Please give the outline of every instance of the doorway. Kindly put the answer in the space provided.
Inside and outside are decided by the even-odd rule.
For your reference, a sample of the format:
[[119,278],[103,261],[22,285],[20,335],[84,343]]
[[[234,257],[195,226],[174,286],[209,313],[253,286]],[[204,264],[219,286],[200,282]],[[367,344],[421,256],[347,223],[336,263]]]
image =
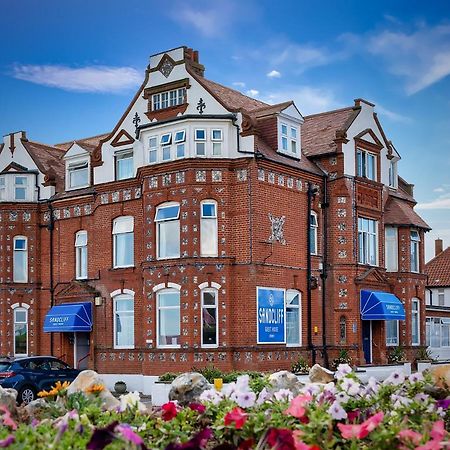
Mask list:
[[88,368],[90,349],[90,333],[75,332],[74,335],[74,367],[80,370],[84,370]]
[[362,320],[362,332],[363,348],[364,356],[366,364],[372,364],[372,321],[368,320]]

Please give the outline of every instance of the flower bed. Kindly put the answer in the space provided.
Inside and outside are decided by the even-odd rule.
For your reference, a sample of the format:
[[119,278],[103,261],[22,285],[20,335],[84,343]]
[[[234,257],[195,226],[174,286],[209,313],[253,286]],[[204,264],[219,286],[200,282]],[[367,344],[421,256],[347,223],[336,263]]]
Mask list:
[[445,424],[449,400],[436,401],[425,393],[429,381],[420,374],[414,374],[406,378],[401,372],[395,372],[381,384],[372,379],[364,386],[347,365],[341,365],[336,375],[336,382],[323,385],[309,384],[294,392],[287,390],[272,391],[267,387],[250,389],[249,376],[242,376],[219,392],[213,389],[203,392],[199,402],[182,407],[173,402],[168,402],[160,408],[145,409],[135,393],[122,396],[119,405],[112,410],[103,410],[101,385],[68,395],[66,387],[61,385],[43,394],[44,399],[30,416],[23,408],[13,413],[0,406],[0,447],[15,449],[33,448],[82,449],[165,449],[170,450],[193,449],[298,449],[399,449],[434,450],[450,446]]

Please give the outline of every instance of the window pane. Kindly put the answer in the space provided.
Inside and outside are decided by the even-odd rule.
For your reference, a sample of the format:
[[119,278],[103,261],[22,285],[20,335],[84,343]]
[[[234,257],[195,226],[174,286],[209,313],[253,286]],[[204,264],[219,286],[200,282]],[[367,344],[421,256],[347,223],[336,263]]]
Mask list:
[[315,254],[317,251],[317,227],[311,226],[310,229],[310,253]]
[[282,135],[286,135],[287,137],[287,125],[283,124],[281,126],[281,131]]
[[134,346],[134,312],[116,312],[115,317],[116,322],[115,326],[116,334],[116,346]]
[[205,149],[205,143],[201,142],[196,142],[196,154],[199,156],[204,156],[206,154]]
[[127,153],[117,157],[117,177],[119,180],[133,177],[133,153]]
[[361,177],[363,176],[362,165],[362,155],[361,151],[358,150],[356,155],[357,159],[356,165],[357,173],[356,175]]
[[214,142],[213,145],[213,156],[220,156],[222,152],[221,151],[222,147],[222,143],[218,142]]
[[199,129],[195,130],[195,140],[206,140],[206,131],[203,129]]
[[123,233],[114,235],[115,241],[115,266],[118,267],[128,266],[132,266],[134,262],[134,233]]
[[216,296],[214,292],[203,292],[203,305],[206,306],[214,306],[216,303]]
[[297,153],[297,145],[296,141],[291,141],[291,152],[295,154]]
[[149,147],[152,148],[156,148],[157,146],[157,138],[155,137],[151,137],[149,140]]
[[287,291],[286,298],[288,299],[286,300],[287,306],[295,306],[293,305],[299,306],[299,293],[290,291]]
[[27,282],[27,251],[21,251],[15,250],[13,258],[13,280],[16,282]]
[[69,169],[69,185],[70,187],[74,187],[83,186],[88,184],[88,169],[89,168],[86,167],[82,168],[75,168]]
[[17,250],[25,250],[26,248],[26,239],[15,239],[14,242],[14,249]]
[[159,306],[162,307],[168,307],[179,306],[180,300],[180,296],[179,292],[168,292],[160,293],[159,296]]
[[201,232],[201,246],[200,251],[202,256],[216,256],[218,253],[217,223],[217,218],[202,218],[201,221],[200,234]]
[[27,323],[19,324],[16,323],[14,327],[14,335],[15,342],[14,351],[16,355],[23,355],[27,354]]
[[83,278],[87,278],[87,249],[86,245],[81,247],[77,247],[76,250],[76,260],[77,258],[76,265],[77,270],[76,273],[76,277],[79,279]]
[[300,335],[299,312],[299,308],[286,307],[286,331],[287,337],[286,335],[287,344],[300,344]]
[[177,131],[175,135],[174,141],[175,143],[180,142],[186,141],[185,140],[185,130],[180,130],[182,131]]
[[178,258],[180,255],[180,233],[179,220],[172,220],[158,223],[158,258]]
[[116,218],[113,223],[113,234],[132,232],[134,229],[134,218],[130,216],[123,216]]
[[282,137],[282,149],[286,151],[288,150],[288,139],[286,137]]
[[388,320],[390,321],[386,321],[386,343],[392,345],[398,345],[398,321],[392,320]]
[[165,145],[170,144],[171,140],[171,133],[166,133],[168,134],[164,134],[161,136],[160,143],[161,145]]
[[217,307],[202,307],[202,345],[217,345]]
[[367,175],[366,173],[367,178],[372,179],[370,180],[375,180],[376,176],[375,178],[375,156],[370,154],[367,154]]
[[222,140],[222,130],[218,129],[214,129],[213,131],[212,129],[212,140]]
[[15,177],[15,184],[17,185],[21,185],[26,186],[27,184],[27,177]]
[[155,150],[150,150],[149,155],[149,162],[151,163],[155,163],[157,160],[157,151]]
[[85,231],[81,231],[77,233],[76,232],[75,245],[76,246],[83,246],[87,245],[87,232]]
[[25,310],[15,310],[15,322],[18,323],[26,323],[26,320],[27,314]]
[[[169,292],[165,293],[159,293],[158,298],[159,307],[158,314],[158,344],[162,346],[168,345],[173,346],[180,344],[180,310],[179,306],[180,302],[179,292]],[[169,303],[175,305],[165,309],[160,307],[162,303]]]
[[202,206],[202,217],[216,217],[216,205],[212,203],[203,203]]
[[177,158],[181,158],[185,156],[185,145],[184,143],[182,144],[178,144],[176,148],[177,150]]
[[155,216],[155,221],[161,221],[166,220],[177,219],[179,216],[179,205],[173,205],[171,206],[161,207],[157,209],[156,218]]
[[166,160],[170,160],[171,158],[171,148],[169,147],[163,147],[162,151],[163,155],[163,158],[161,158],[165,161]]
[[120,299],[116,299],[116,311],[133,311],[134,305],[134,300],[131,298],[124,298]]
[[26,188],[18,187],[16,187],[15,190],[15,200],[25,200],[26,198]]
[[298,138],[297,137],[297,129],[293,127],[291,127],[291,137],[294,139]]
[[0,177],[0,188],[5,186],[5,179],[4,177]]

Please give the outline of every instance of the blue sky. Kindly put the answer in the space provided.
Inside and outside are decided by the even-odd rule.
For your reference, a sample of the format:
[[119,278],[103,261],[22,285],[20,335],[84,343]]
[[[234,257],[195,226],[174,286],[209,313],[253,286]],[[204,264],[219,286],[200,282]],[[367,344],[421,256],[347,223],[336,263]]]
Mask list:
[[149,55],[181,45],[187,45],[199,50],[209,78],[270,102],[293,99],[304,115],[353,104],[353,98],[362,97],[375,103],[384,129],[403,158],[399,166],[400,175],[415,184],[415,193],[420,213],[434,229],[427,237],[427,257],[432,256],[432,240],[439,235],[450,246],[450,2],[443,0],[428,2],[419,1],[339,2],[274,1],[218,0],[213,1],[77,0],[21,0],[2,4],[2,43],[0,47],[0,130],[2,135],[17,130],[26,130],[30,139],[47,143],[55,143],[110,131],[125,109],[142,79]]

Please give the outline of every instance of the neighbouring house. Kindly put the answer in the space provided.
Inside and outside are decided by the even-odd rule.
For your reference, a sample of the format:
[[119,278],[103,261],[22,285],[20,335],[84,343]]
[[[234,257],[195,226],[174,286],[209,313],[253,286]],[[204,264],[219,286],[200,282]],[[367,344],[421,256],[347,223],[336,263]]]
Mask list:
[[311,362],[331,363],[341,350],[346,350],[356,364],[386,363],[391,347],[402,346],[410,360],[425,343],[425,312],[424,233],[430,229],[414,210],[413,186],[397,175],[401,157],[383,130],[372,103],[359,98],[349,107],[304,117],[292,100],[273,106],[206,79],[197,52],[184,46],[151,56],[143,83],[118,122],[109,133],[50,146],[31,141],[23,131],[6,135],[0,150],[0,353],[12,355],[54,354],[80,368],[89,367],[103,373],[153,375],[208,365],[229,369],[272,370],[289,367],[301,354]]
[[435,257],[428,262],[425,266],[425,270],[428,276],[428,281],[426,291],[426,344],[431,354],[435,359],[442,360],[450,360],[450,246],[443,250],[443,239],[435,239]]

